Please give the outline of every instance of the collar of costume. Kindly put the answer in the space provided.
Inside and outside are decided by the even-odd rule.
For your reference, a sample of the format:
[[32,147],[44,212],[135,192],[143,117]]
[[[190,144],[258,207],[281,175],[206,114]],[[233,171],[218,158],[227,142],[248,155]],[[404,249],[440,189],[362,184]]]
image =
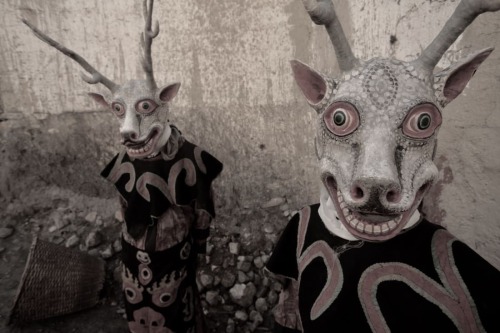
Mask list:
[[124,150],[116,155],[110,163],[106,166],[101,175],[115,185],[125,204],[124,215],[128,233],[136,239],[142,236],[148,227],[156,222],[161,215],[173,205],[180,206],[188,206],[194,209],[206,211],[210,216],[215,217],[215,212],[211,192],[211,183],[222,170],[223,166],[216,158],[197,146],[185,140],[175,127],[172,127],[172,135],[161,154],[153,158],[147,159],[131,159]]
[[[358,240],[354,235],[349,232],[341,222],[339,218],[333,202],[330,197],[326,189],[321,185],[320,204],[318,211],[319,215],[326,228],[334,235],[349,241]],[[407,229],[413,226],[420,221],[421,216],[418,210],[415,210],[409,221],[403,230]]]

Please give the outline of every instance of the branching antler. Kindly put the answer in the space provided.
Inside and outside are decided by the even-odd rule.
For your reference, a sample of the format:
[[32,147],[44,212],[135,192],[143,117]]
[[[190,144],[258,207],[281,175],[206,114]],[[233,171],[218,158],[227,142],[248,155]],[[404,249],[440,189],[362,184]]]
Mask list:
[[153,6],[154,0],[149,0],[149,6],[148,4],[148,0],[144,0],[143,5],[143,9],[145,21],[145,29],[144,33],[141,33],[141,45],[144,52],[142,56],[142,65],[145,72],[146,72],[147,80],[151,88],[155,89],[157,88],[156,83],[154,78],[152,58],[152,51],[151,49],[152,41],[159,33],[159,24],[156,20],[154,29],[151,29],[152,23],[152,18]]
[[89,77],[83,73],[80,74],[83,80],[90,84],[102,83],[105,86],[111,91],[114,92],[118,86],[113,82],[100,73],[94,68],[82,57],[73,51],[67,48],[61,44],[46,35],[33,25],[26,20],[27,19],[22,19],[22,22],[28,26],[33,32],[35,36],[49,45],[55,48],[81,65],[92,77]]
[[422,53],[416,61],[416,63],[429,70],[432,71],[448,48],[451,46],[464,30],[473,22],[476,17],[485,12],[492,12],[500,10],[500,0],[462,0],[457,7],[454,12],[438,35],[426,49]]
[[302,0],[305,8],[309,14],[314,23],[318,25],[324,25],[329,35],[335,50],[340,69],[343,71],[349,71],[360,63],[358,60],[353,54],[342,27],[334,9],[334,7],[331,0]]

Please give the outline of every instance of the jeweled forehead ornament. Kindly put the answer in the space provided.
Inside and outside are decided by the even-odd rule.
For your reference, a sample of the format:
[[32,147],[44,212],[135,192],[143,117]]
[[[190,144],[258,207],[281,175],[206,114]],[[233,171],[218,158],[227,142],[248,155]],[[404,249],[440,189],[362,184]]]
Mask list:
[[121,141],[126,147],[128,155],[132,158],[145,158],[155,156],[159,153],[170,137],[171,129],[168,123],[169,103],[176,95],[180,87],[180,83],[173,83],[158,89],[153,73],[152,50],[152,41],[159,33],[159,25],[157,20],[153,29],[152,26],[152,16],[154,0],[143,0],[143,7],[145,22],[145,31],[141,34],[142,58],[142,66],[146,75],[146,80],[130,80],[119,86],[107,78],[88,63],[83,57],[47,36],[25,19],[23,21],[34,33],[41,40],[58,50],[78,63],[90,76],[82,73],[82,79],[90,84],[100,83],[110,90],[110,94],[102,95],[98,93],[88,93],[93,99],[114,113],[119,120]]
[[442,120],[441,109],[460,94],[481,63],[486,59],[493,49],[484,49],[458,62],[441,72],[434,74],[434,68],[444,53],[474,19],[483,12],[500,10],[500,0],[462,0],[439,34],[415,61],[407,62],[391,59],[376,58],[363,62],[354,56],[336,14],[331,0],[302,0],[309,15],[316,24],[325,26],[334,47],[342,74],[340,78],[330,78],[295,60],[291,62],[295,80],[309,103],[318,113],[316,152],[320,163],[321,177],[341,222],[348,232],[357,238],[372,241],[383,241],[394,237],[403,229],[417,209],[424,195],[437,176],[438,170],[432,160],[436,144],[436,137]]

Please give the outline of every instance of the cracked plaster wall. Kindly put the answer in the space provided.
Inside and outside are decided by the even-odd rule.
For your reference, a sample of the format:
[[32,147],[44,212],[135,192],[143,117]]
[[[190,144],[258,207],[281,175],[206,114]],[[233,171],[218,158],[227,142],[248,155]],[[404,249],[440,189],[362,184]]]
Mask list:
[[[297,58],[328,74],[339,73],[327,34],[311,23],[300,1],[257,0],[247,1],[169,1],[156,1],[154,17],[160,21],[160,34],[153,42],[154,73],[159,84],[175,81],[182,81],[181,91],[173,102],[172,119],[190,140],[208,149],[225,163],[225,170],[216,184],[218,207],[230,214],[240,208],[258,207],[274,196],[286,196],[294,208],[317,201],[317,173],[313,145],[315,113],[306,104],[292,79],[289,60]],[[138,36],[143,26],[140,1],[124,0],[63,1],[5,0],[0,3],[0,124],[1,155],[0,184],[1,200],[9,201],[36,187],[54,185],[93,197],[114,197],[113,189],[99,177],[100,170],[119,148],[116,121],[110,113],[99,109],[84,93],[100,88],[88,85],[79,78],[80,67],[69,59],[39,41],[18,20],[24,16],[65,45],[78,52],[107,76],[118,82],[141,76]],[[499,143],[500,29],[498,14],[483,14],[466,32],[444,57],[441,67],[477,49],[495,45],[497,49],[481,67],[465,92],[446,108],[440,136],[437,162],[441,170],[441,179],[426,203],[428,214],[451,230],[500,268],[500,225],[496,217],[500,215]],[[458,1],[436,1],[356,0],[347,2],[336,1],[339,13],[357,56],[364,59],[374,56],[395,56],[403,60],[413,59],[431,40],[457,5]]]

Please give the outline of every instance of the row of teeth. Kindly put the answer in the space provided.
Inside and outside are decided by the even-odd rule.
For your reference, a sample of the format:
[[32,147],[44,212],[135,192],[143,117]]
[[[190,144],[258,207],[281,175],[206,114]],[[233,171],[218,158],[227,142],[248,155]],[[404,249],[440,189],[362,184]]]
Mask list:
[[128,152],[132,154],[141,154],[145,152],[149,151],[153,144],[153,140],[149,140],[143,147],[137,149],[129,148],[128,147]]
[[360,232],[365,234],[376,235],[380,235],[389,233],[397,227],[402,218],[402,214],[394,219],[384,222],[374,224],[367,221],[362,221],[356,218],[347,207],[342,195],[338,189],[337,192],[337,196],[340,207],[345,218],[349,225],[353,228]]

